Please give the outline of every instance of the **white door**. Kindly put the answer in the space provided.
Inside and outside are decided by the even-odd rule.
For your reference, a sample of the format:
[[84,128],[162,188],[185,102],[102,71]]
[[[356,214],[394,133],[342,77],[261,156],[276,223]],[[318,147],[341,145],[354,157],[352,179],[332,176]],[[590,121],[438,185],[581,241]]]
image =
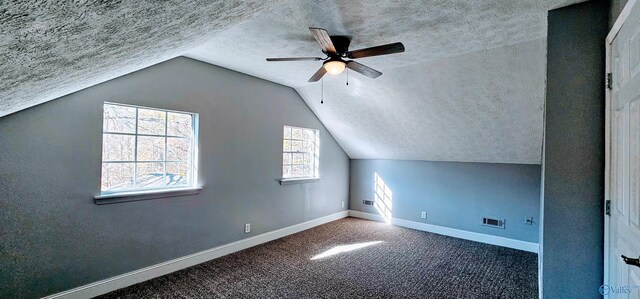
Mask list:
[[[608,249],[608,281],[600,290],[610,298],[640,298],[640,265],[629,265],[640,258],[640,5],[634,5],[635,1],[629,1],[629,7],[625,8],[626,17],[614,38],[611,40],[608,58],[609,68],[612,75],[612,81],[608,104],[610,133],[609,148],[610,161],[608,197],[610,201],[610,217],[608,221]],[[630,258],[626,263],[623,259],[622,255]]]

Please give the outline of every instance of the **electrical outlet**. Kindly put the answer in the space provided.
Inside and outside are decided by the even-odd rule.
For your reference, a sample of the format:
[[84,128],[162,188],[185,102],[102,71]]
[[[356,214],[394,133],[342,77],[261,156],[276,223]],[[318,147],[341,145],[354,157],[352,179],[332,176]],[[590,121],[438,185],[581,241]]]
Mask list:
[[246,223],[248,224],[245,224],[244,231],[244,233],[249,233],[251,229],[250,223]]
[[341,208],[344,208],[345,207],[345,203],[343,200],[341,203]]
[[422,211],[421,213],[421,217],[422,219],[426,219],[427,217],[426,211]]
[[533,225],[534,223],[534,217],[532,216],[530,217],[525,217],[525,224],[528,225]]

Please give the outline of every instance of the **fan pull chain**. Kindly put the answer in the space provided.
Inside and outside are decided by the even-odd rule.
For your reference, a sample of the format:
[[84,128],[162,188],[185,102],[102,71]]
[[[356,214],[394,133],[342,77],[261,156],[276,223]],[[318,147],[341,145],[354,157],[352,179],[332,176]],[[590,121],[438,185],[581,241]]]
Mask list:
[[349,83],[349,72],[348,67],[346,70],[347,74],[347,79],[346,84],[348,87]]
[[324,83],[323,85],[324,79],[323,77],[321,80],[321,104],[323,104],[324,103],[323,98],[324,93],[323,89]]

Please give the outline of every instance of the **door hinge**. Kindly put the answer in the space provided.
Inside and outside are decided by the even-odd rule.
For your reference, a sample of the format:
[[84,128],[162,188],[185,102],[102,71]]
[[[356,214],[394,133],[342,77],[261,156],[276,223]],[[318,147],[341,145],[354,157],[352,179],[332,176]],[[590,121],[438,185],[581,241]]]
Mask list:
[[613,81],[612,77],[612,73],[607,73],[606,78],[606,85],[607,89],[612,90]]
[[605,214],[609,216],[611,215],[611,200],[606,200],[605,205]]

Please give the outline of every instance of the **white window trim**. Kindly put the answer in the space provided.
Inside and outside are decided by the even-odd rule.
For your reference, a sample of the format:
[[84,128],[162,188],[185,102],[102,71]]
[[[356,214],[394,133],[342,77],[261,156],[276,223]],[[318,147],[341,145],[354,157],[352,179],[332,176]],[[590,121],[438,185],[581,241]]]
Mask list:
[[296,184],[305,183],[311,183],[319,181],[322,178],[318,177],[297,177],[295,178],[281,178],[279,181],[281,186],[282,185]]
[[182,196],[198,194],[203,188],[199,186],[197,187],[176,188],[166,189],[151,189],[136,191],[132,191],[113,193],[98,195],[94,197],[94,202],[99,205],[115,203],[161,198]]
[[[202,190],[202,186],[198,186],[198,147],[199,125],[199,114],[197,113],[167,109],[125,104],[105,101],[102,105],[115,105],[136,108],[136,114],[135,133],[104,132],[103,128],[101,138],[105,134],[122,135],[139,136],[147,136],[158,137],[160,135],[142,134],[138,134],[138,109],[158,110],[167,113],[191,114],[192,118],[192,126],[193,134],[192,139],[193,149],[191,153],[192,165],[191,170],[192,174],[192,184],[189,186],[152,188],[146,189],[133,189],[120,191],[116,190],[112,191],[100,191],[99,195],[94,196],[94,202],[99,205],[104,204],[133,201],[189,195],[197,194]],[[103,163],[116,163],[137,162],[137,141],[134,150],[134,161],[101,161],[101,168]],[[165,138],[165,159],[167,154],[166,139],[170,137],[183,138],[188,137],[168,135],[166,130],[167,120],[165,120],[165,135],[160,136]],[[134,166],[134,187],[137,174],[137,170]],[[175,162],[167,160],[157,162]],[[178,163],[184,161],[174,161]]]

